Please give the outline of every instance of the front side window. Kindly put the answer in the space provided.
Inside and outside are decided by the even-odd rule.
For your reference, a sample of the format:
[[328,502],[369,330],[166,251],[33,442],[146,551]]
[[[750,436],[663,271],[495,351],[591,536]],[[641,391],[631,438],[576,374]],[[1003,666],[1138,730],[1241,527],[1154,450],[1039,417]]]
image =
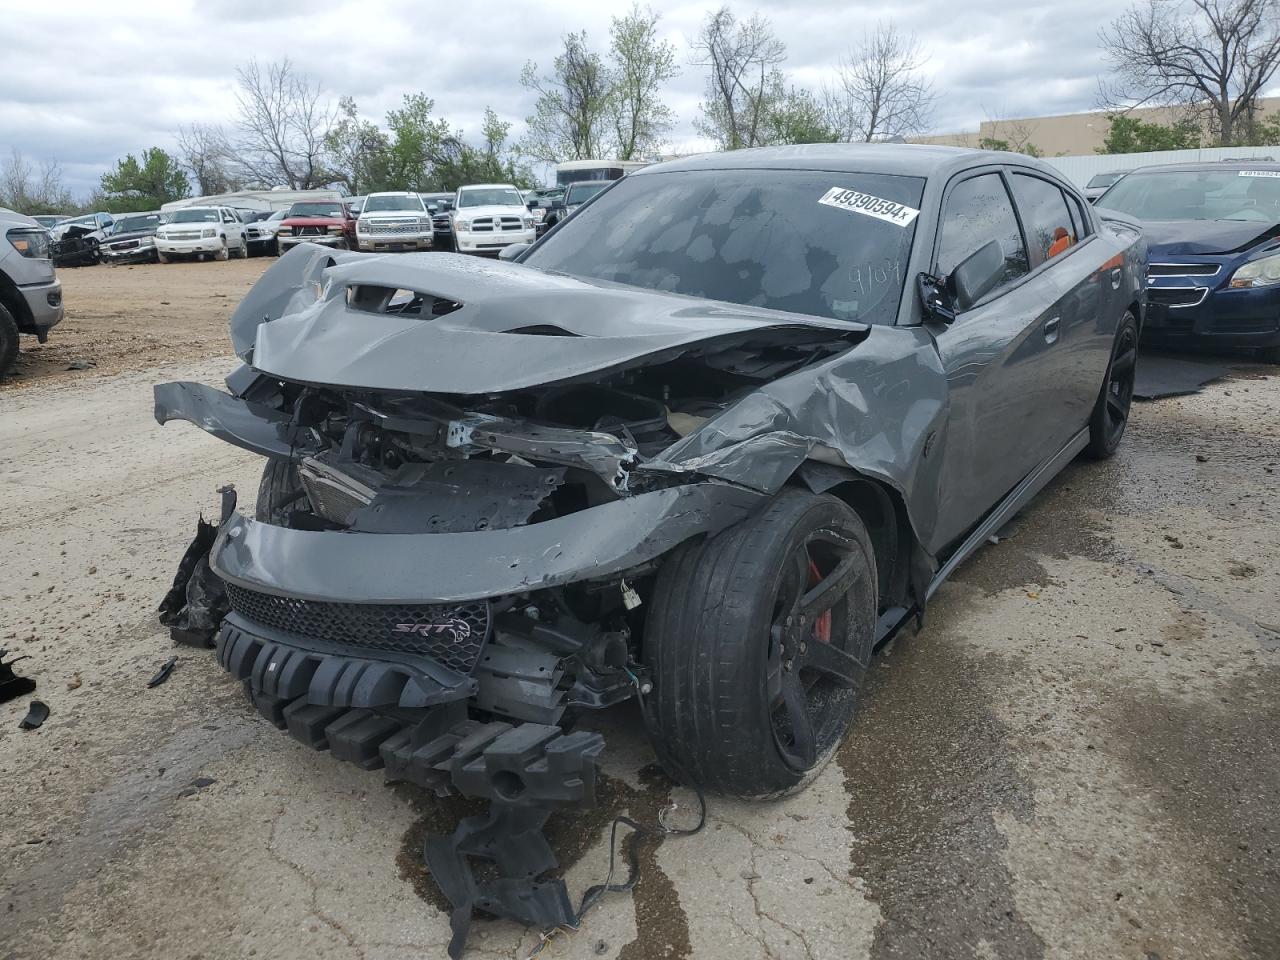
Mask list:
[[994,172],[966,179],[953,188],[947,199],[939,230],[940,237],[936,268],[937,276],[946,277],[965,259],[993,240],[999,241],[1004,257],[1004,271],[1000,285],[1007,284],[1029,272],[1028,256],[1010,198],[1001,177]]
[[627,176],[561,224],[522,260],[525,265],[579,277],[721,301],[849,321],[893,324],[900,302],[924,184],[923,178],[842,172],[769,170],[695,170]]
[[1015,173],[1012,177],[1013,192],[1021,213],[1030,253],[1030,265],[1033,270],[1042,263],[1063,253],[1077,242],[1078,235],[1063,192],[1058,186],[1037,177]]

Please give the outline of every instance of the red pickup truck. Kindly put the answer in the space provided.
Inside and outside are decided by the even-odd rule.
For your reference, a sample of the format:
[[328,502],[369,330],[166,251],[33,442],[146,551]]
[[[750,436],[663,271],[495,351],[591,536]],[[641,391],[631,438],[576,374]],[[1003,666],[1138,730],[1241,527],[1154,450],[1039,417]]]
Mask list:
[[334,200],[308,200],[294,203],[281,223],[277,236],[278,249],[281,255],[297,243],[312,242],[341,249],[356,249],[355,219],[349,207],[345,202]]

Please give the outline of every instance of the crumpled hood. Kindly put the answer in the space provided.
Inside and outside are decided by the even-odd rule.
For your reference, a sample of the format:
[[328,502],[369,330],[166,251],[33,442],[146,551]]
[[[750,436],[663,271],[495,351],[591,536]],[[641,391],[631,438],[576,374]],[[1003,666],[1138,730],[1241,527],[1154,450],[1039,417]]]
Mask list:
[[1238,253],[1277,235],[1280,231],[1277,225],[1259,221],[1219,220],[1195,220],[1191,221],[1143,221],[1142,228],[1148,242],[1151,259],[1156,262],[1160,257],[1189,255],[1200,256]]
[[[842,337],[860,340],[867,326],[612,285],[591,283],[514,264],[443,253],[377,255],[333,251],[303,243],[273,264],[244,299],[232,317],[232,339],[237,352],[258,370],[286,380],[378,390],[470,394],[507,391],[568,380],[674,356],[710,344],[717,347],[762,337],[772,342],[820,342]],[[348,306],[346,289],[361,285],[413,290],[459,306],[439,316],[374,313]]]

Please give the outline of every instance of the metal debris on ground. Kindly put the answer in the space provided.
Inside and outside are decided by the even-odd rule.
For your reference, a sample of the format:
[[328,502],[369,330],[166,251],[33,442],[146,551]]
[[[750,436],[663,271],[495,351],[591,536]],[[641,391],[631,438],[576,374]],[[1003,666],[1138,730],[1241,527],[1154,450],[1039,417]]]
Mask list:
[[162,684],[168,680],[178,659],[176,656],[171,656],[159,669],[157,673],[148,681],[147,688],[154,688]]
[[50,714],[50,709],[43,701],[33,700],[30,705],[28,713],[19,723],[20,729],[29,730],[37,729],[43,724]]

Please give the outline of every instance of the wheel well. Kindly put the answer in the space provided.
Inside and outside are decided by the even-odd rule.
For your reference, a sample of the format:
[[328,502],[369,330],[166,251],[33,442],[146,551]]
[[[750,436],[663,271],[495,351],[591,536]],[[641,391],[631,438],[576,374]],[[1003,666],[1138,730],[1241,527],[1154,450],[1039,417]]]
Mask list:
[[828,493],[840,499],[856,512],[868,531],[876,557],[880,606],[882,610],[897,606],[911,607],[913,603],[911,584],[912,562],[919,549],[905,505],[899,493],[887,485],[860,475],[819,464],[808,463],[798,471],[798,480],[815,493]]
[[1133,315],[1137,324],[1139,335],[1141,334],[1141,330],[1144,322],[1144,315],[1140,308],[1140,304],[1135,300],[1128,305],[1126,309]]
[[7,308],[21,331],[28,332],[34,330],[34,320],[27,302],[19,293],[15,283],[9,276],[0,270],[0,304]]

